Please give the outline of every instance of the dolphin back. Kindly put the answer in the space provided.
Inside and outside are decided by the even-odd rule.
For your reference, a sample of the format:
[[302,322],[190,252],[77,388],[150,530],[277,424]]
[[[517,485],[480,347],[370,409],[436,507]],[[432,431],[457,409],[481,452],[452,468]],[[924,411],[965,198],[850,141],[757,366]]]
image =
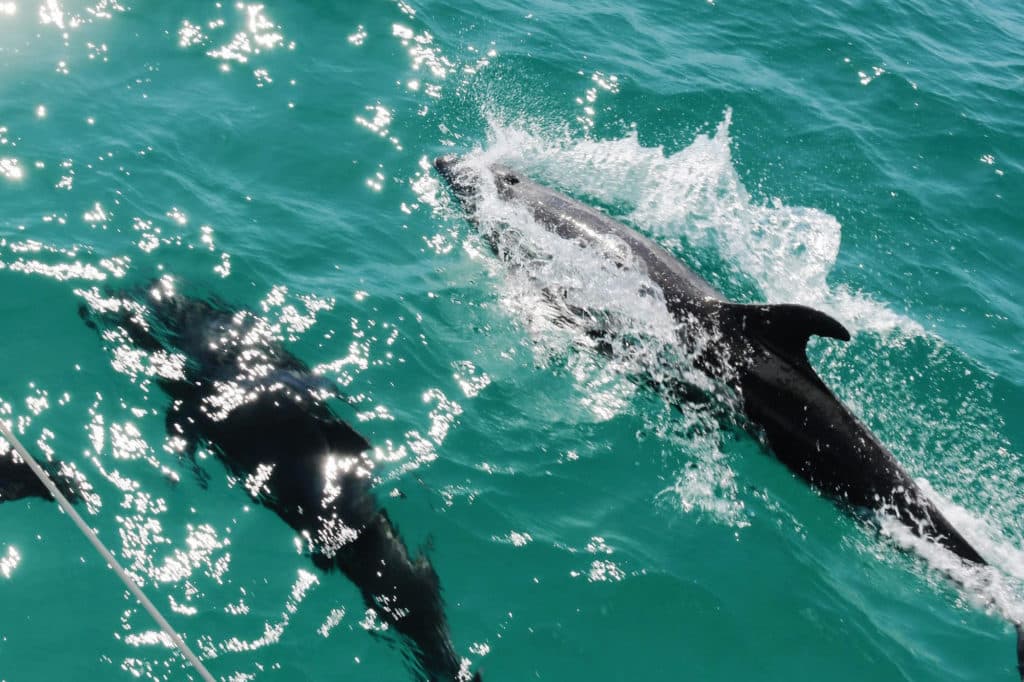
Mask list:
[[[82,309],[87,325],[122,328],[133,344],[147,351],[180,355],[184,371],[174,378],[161,377],[157,383],[173,399],[167,415],[168,432],[187,441],[190,452],[203,441],[233,475],[244,477],[267,471],[256,499],[310,541],[310,558],[320,570],[341,572],[358,588],[366,606],[406,641],[419,669],[432,682],[457,682],[461,665],[451,642],[438,576],[426,556],[411,557],[401,535],[375,497],[369,472],[374,464],[365,455],[371,444],[333,412],[325,400],[340,395],[336,387],[287,350],[260,316],[252,311],[160,289],[158,282],[143,292],[128,292],[119,302],[98,310]],[[358,463],[344,468],[332,465],[342,459]]]

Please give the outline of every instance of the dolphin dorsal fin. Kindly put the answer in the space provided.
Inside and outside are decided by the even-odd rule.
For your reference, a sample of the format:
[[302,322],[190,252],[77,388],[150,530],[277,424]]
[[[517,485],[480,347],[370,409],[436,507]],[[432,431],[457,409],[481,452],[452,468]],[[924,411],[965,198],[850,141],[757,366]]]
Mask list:
[[770,346],[777,352],[785,355],[792,360],[806,362],[806,345],[809,339],[813,335],[849,341],[851,336],[848,330],[839,322],[827,314],[807,306],[796,304],[779,304],[771,305],[759,304],[749,305],[728,303],[724,306],[732,318],[746,334],[756,337]]

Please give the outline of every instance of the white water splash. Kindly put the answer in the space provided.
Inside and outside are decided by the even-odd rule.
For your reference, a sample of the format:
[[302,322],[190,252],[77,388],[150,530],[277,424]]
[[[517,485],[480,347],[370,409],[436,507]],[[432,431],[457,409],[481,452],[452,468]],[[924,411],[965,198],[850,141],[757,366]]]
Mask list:
[[940,494],[924,479],[916,479],[922,491],[936,506],[947,519],[988,562],[990,566],[981,566],[964,562],[953,553],[933,542],[920,538],[892,517],[884,516],[880,518],[883,533],[891,538],[903,549],[912,551],[925,559],[929,567],[951,578],[962,587],[960,592],[974,607],[997,613],[1005,619],[1014,623],[1024,622],[1024,551],[1019,548],[1019,537],[1016,542],[1007,538],[988,521]]
[[919,324],[900,315],[865,294],[849,290],[845,285],[830,286],[827,279],[838,257],[842,227],[832,215],[815,208],[787,206],[777,199],[761,204],[753,199],[743,184],[732,161],[730,132],[731,110],[727,110],[713,134],[699,134],[689,146],[667,156],[663,147],[642,147],[635,132],[617,140],[573,139],[566,135],[552,137],[519,124],[507,125],[491,117],[487,149],[473,155],[488,163],[500,162],[522,170],[539,181],[612,205],[627,207],[622,217],[669,248],[679,247],[681,239],[693,247],[712,249],[757,284],[766,301],[800,303],[822,309],[843,322],[851,331],[898,332],[911,336],[924,333]]
[[[624,411],[637,387],[629,377],[642,376],[657,380],[681,378],[678,371],[686,373],[685,380],[713,389],[703,374],[691,370],[693,349],[680,348],[676,321],[668,310],[661,291],[625,249],[615,249],[615,257],[610,259],[603,249],[587,248],[558,236],[536,222],[525,207],[503,201],[492,184],[483,182],[475,216],[481,233],[496,244],[500,259],[506,266],[504,276],[500,278],[500,302],[511,317],[522,320],[534,343],[535,356],[542,364],[566,359],[568,371],[580,388],[581,401],[597,421],[607,420]],[[465,163],[476,172],[482,172],[492,163],[489,152],[469,156]],[[614,330],[614,335],[596,339],[587,332],[594,330]],[[600,344],[610,344],[602,353],[595,352]]]

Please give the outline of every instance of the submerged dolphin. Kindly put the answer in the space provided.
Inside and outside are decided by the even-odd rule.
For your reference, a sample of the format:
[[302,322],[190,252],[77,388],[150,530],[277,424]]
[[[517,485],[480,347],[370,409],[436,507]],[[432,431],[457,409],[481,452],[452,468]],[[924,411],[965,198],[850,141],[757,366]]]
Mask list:
[[467,679],[451,643],[436,572],[425,556],[413,558],[371,490],[370,463],[363,454],[370,444],[325,405],[329,384],[273,339],[258,317],[249,312],[177,294],[156,284],[142,301],[127,302],[116,311],[93,312],[83,306],[81,313],[88,325],[118,325],[140,349],[185,359],[180,371],[166,371],[157,382],[173,401],[166,418],[168,433],[192,456],[199,441],[205,442],[231,473],[244,481],[252,494],[305,538],[314,564],[324,571],[340,570],[357,586],[367,607],[374,610],[382,622],[403,636],[427,680],[437,682]]
[[[29,467],[18,459],[12,448],[0,436],[0,502],[8,502],[31,497],[38,497],[52,502],[54,498]],[[57,487],[70,501],[79,499],[75,480],[61,472],[59,461],[55,460],[51,462],[41,462],[41,466],[47,470]]]
[[[806,345],[812,334],[847,341],[851,335],[840,323],[824,313],[801,305],[748,305],[732,303],[661,246],[598,210],[542,185],[507,167],[493,165],[481,174],[460,163],[457,156],[438,157],[434,164],[474,221],[482,183],[492,183],[501,200],[527,209],[539,225],[563,238],[590,247],[599,247],[611,238],[624,245],[663,294],[683,342],[692,345],[697,337],[703,340],[697,362],[700,370],[738,391],[745,416],[760,429],[773,452],[789,469],[843,506],[874,510],[894,516],[915,534],[943,546],[966,561],[984,565],[985,560],[930,501],[891,453],[818,377],[806,358]],[[1016,624],[1018,637],[1018,668],[1024,680],[1024,637],[1020,624]]]

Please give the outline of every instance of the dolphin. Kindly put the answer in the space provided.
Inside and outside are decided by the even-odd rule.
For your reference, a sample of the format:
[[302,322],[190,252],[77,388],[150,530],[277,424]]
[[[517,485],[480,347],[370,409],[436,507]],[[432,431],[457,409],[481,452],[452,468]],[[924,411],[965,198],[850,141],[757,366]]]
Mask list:
[[[739,407],[755,432],[787,468],[849,511],[870,510],[893,516],[916,535],[946,548],[966,562],[987,566],[985,560],[932,503],[893,455],[821,380],[808,361],[805,348],[811,335],[847,341],[851,336],[841,323],[821,311],[798,304],[742,304],[730,302],[687,266],[650,239],[594,208],[535,182],[516,170],[497,164],[481,170],[470,167],[453,154],[436,158],[434,165],[474,222],[484,183],[489,183],[502,201],[525,209],[542,228],[588,248],[606,248],[611,238],[619,249],[608,249],[611,258],[624,247],[661,291],[684,345],[699,348],[695,362],[699,370],[732,389],[739,397]],[[1016,622],[1018,669],[1024,681],[1024,630]],[[669,391],[672,397],[692,395],[691,387]],[[492,249],[499,251],[494,235],[486,235]]]
[[[184,360],[180,366],[170,360],[157,382],[172,401],[166,415],[167,432],[180,451],[193,460],[198,443],[205,443],[233,475],[243,480],[250,493],[304,538],[313,563],[324,572],[339,570],[358,588],[367,607],[375,611],[381,621],[404,638],[418,667],[418,678],[434,682],[469,680],[451,643],[438,576],[425,555],[413,557],[372,491],[371,462],[365,454],[371,445],[332,411],[325,401],[338,391],[271,337],[265,323],[250,311],[182,295],[157,282],[136,300],[126,299],[112,306],[108,300],[79,310],[89,327],[121,328],[135,346],[167,361],[174,356]],[[480,682],[479,672],[471,679]]]
[[[5,440],[0,436],[0,503],[35,497],[50,501],[55,499],[32,471],[18,456]],[[48,473],[61,492],[71,501],[77,501],[79,497],[77,482],[73,477],[65,473],[59,460],[39,463]]]

